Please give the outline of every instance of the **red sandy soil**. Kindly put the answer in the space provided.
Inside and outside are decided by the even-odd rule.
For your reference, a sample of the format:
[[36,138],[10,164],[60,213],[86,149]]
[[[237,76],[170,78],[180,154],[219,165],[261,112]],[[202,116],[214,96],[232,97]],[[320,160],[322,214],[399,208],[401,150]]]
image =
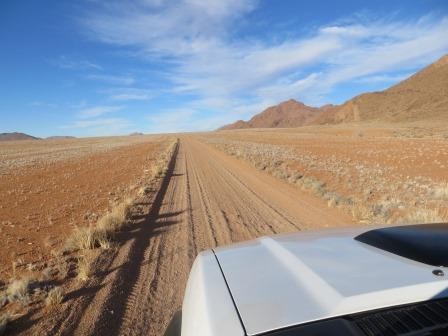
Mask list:
[[[40,141],[36,144],[30,142],[14,143],[10,145],[15,149],[14,156],[21,152],[38,152],[21,159],[22,166],[5,168],[0,177],[0,229],[3,247],[0,251],[0,276],[5,279],[12,276],[12,263],[17,262],[19,272],[29,268],[42,268],[52,251],[60,249],[65,239],[76,225],[82,226],[93,222],[112,205],[137,188],[141,177],[145,176],[145,171],[157,157],[163,144],[158,138],[146,138],[145,142],[136,143],[126,140],[117,147],[112,146],[117,140],[113,138],[96,140],[86,148],[86,140],[54,141],[47,143]],[[62,144],[64,148],[56,151],[61,158],[36,163],[35,156],[51,153]],[[26,164],[26,157],[32,157],[32,165]],[[70,151],[74,148],[82,150]],[[9,156],[5,155],[5,163]]]

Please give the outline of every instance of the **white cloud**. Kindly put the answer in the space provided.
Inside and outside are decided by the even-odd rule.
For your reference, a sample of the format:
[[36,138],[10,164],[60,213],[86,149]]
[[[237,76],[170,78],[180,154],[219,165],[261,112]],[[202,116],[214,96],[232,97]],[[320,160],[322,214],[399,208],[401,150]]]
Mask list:
[[54,63],[61,68],[65,69],[84,70],[89,69],[102,70],[101,66],[92,62],[85,60],[76,60],[63,55],[57,59],[52,63]]
[[[76,119],[68,124],[60,126],[61,129],[69,129],[74,130],[79,134],[86,136],[123,134],[131,131],[132,123],[127,119],[120,116],[107,118],[101,117],[107,114],[119,111],[124,108],[121,106],[112,106],[103,105],[99,106],[95,106],[81,109],[75,115]],[[81,102],[80,106],[84,106],[86,102]]]
[[[167,69],[166,74],[172,84],[171,92],[175,95],[191,94],[198,98],[187,107],[199,110],[208,110],[215,121],[223,116],[229,122],[236,115],[246,115],[243,107],[260,106],[290,98],[296,98],[308,103],[319,105],[328,102],[326,98],[337,85],[350,82],[386,79],[388,73],[406,72],[410,73],[433,61],[448,51],[448,17],[424,16],[418,19],[405,21],[395,20],[369,20],[365,18],[356,18],[347,23],[330,24],[315,28],[306,35],[285,34],[286,38],[273,41],[261,39],[241,39],[235,32],[238,28],[239,20],[256,7],[257,1],[221,0],[205,1],[193,0],[161,1],[149,0],[129,6],[119,3],[94,11],[81,21],[93,38],[103,42],[123,47],[129,47],[150,62],[155,61],[164,63]],[[188,118],[192,126],[197,119],[194,115]],[[176,109],[163,114],[175,114],[181,111]],[[133,98],[131,94],[122,97]]]
[[[254,8],[254,1],[248,0],[211,0],[207,1],[197,0],[179,0],[177,1],[166,1],[162,7],[162,1],[156,1],[157,6],[149,6],[147,1],[137,1],[132,5],[117,1],[96,10],[90,15],[81,20],[84,26],[97,38],[104,42],[120,45],[137,46],[149,54],[164,54],[187,55],[201,50],[208,45],[209,41],[214,39],[218,36],[226,33],[226,29],[233,21]],[[154,5],[154,0],[149,2]]]
[[196,111],[187,107],[187,108],[172,109],[162,110],[157,113],[149,115],[146,119],[148,120],[149,124],[147,132],[150,133],[170,133],[178,131],[190,131],[192,122],[193,122]]
[[134,100],[139,101],[148,100],[155,96],[151,91],[146,89],[132,88],[115,88],[113,89],[103,90],[104,93],[108,94],[110,99],[117,101],[130,101]]
[[[228,116],[223,114],[207,113],[202,112],[195,108],[194,109],[195,101],[187,106],[182,108],[161,110],[158,113],[152,114],[146,117],[148,121],[148,126],[145,131],[147,133],[171,133],[180,132],[203,131],[208,131],[213,130],[221,126],[228,121]],[[232,112],[233,117],[238,117],[238,115]]]
[[97,118],[99,119],[83,120],[78,120],[66,125],[59,127],[62,129],[70,129],[78,131],[76,132],[86,136],[91,135],[112,135],[129,133],[131,130],[133,125],[127,119],[123,118]]
[[40,101],[34,101],[30,103],[29,102],[29,106],[35,107],[39,107],[54,108],[58,106],[57,104],[51,103]]
[[135,78],[131,76],[127,75],[121,76],[114,75],[96,74],[90,74],[85,76],[85,78],[92,80],[99,81],[114,85],[131,85],[135,82]]
[[362,77],[355,80],[356,83],[365,83],[370,84],[383,83],[388,84],[392,83],[396,83],[405,79],[411,76],[413,74],[411,73],[405,73],[403,74],[399,74],[391,75],[387,74],[383,75],[377,75]]
[[86,119],[97,117],[103,115],[107,113],[115,112],[120,110],[123,108],[120,106],[97,106],[93,107],[87,108],[80,110],[77,114],[79,118]]

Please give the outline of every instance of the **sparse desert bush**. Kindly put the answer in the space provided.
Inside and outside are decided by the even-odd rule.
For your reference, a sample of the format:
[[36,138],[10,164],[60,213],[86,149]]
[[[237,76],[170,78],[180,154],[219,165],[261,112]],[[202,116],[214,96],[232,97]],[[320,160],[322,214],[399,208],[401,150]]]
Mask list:
[[372,211],[364,205],[361,204],[357,202],[356,202],[354,203],[353,203],[351,211],[352,211],[352,216],[355,221],[355,222],[363,224],[369,224],[373,222],[374,218]]
[[310,188],[316,195],[323,196],[325,192],[325,183],[321,181],[317,180],[313,180],[309,185]]
[[58,278],[62,280],[66,278],[68,274],[69,268],[69,266],[66,260],[65,261],[63,257],[61,257],[57,259],[57,261],[55,267],[57,271]]
[[445,184],[438,186],[435,187],[433,193],[433,194],[436,199],[447,200],[448,200],[448,183],[445,183]]
[[99,247],[106,249],[110,247],[112,238],[114,233],[122,228],[129,214],[132,203],[132,199],[128,196],[124,202],[119,204],[109,213],[100,218],[96,226],[80,227],[76,227],[73,233],[69,238],[67,244],[70,248],[80,250],[87,250]]
[[175,139],[175,140],[171,142],[166,151],[161,155],[159,159],[152,167],[152,176],[155,177],[160,177],[164,176],[167,172],[169,162],[173,154],[179,139]]
[[[392,223],[402,220],[408,210],[423,207],[426,201],[430,203],[432,208],[445,208],[448,200],[448,184],[435,181],[432,176],[416,176],[414,172],[407,170],[410,162],[416,163],[420,160],[429,160],[435,167],[444,169],[446,161],[444,155],[446,150],[437,143],[422,142],[412,153],[402,148],[401,140],[393,145],[386,140],[378,139],[379,143],[367,141],[362,149],[356,145],[343,154],[323,148],[328,145],[327,139],[318,146],[309,145],[308,138],[281,132],[277,135],[269,131],[264,139],[261,133],[251,133],[227,135],[223,134],[202,138],[203,141],[227,153],[248,162],[257,168],[310,192],[323,199],[329,207],[337,206],[343,211],[353,216],[354,220],[360,223]],[[361,128],[354,128],[350,134],[352,138],[347,142],[358,143],[364,137],[375,138],[376,134]],[[413,220],[421,222],[429,220],[417,212],[410,217],[422,217]],[[445,217],[439,213],[432,214],[427,215],[439,220]],[[415,138],[415,129],[408,135]],[[425,131],[425,136],[430,136],[430,132]],[[276,143],[271,143],[271,139]]]
[[131,197],[127,197],[124,201],[118,205],[112,210],[111,214],[117,218],[117,220],[121,222],[121,225],[123,225],[129,215],[133,200]]
[[97,228],[93,226],[86,227],[76,227],[73,233],[69,238],[68,244],[72,249],[79,250],[86,250],[93,249],[99,246],[99,241],[103,240],[108,239],[106,231]]
[[78,258],[77,267],[77,279],[83,282],[88,280],[90,278],[91,274],[91,265],[93,261],[93,258],[89,255],[83,255]]
[[60,280],[64,280],[67,276],[69,271],[69,264],[66,259],[62,254],[58,254],[56,253],[53,255],[54,259],[54,264],[51,265],[43,269],[40,274],[39,281],[47,281],[56,277]]
[[337,204],[335,199],[333,198],[331,198],[327,203],[328,207],[335,207]]
[[45,300],[45,301],[46,306],[55,306],[59,304],[63,301],[64,297],[64,293],[61,287],[54,287],[49,291]]
[[372,210],[373,216],[377,219],[382,222],[389,222],[392,218],[394,211],[403,207],[404,204],[395,194],[394,196],[388,196],[384,197],[371,206]]
[[152,189],[150,187],[146,186],[145,187],[141,187],[138,192],[137,196],[141,197],[150,193]]
[[426,208],[416,209],[410,212],[403,220],[403,222],[408,223],[433,223],[448,222],[448,215],[443,213],[439,210]]
[[8,300],[12,302],[18,302],[23,305],[27,305],[29,302],[29,289],[30,283],[29,279],[16,279],[14,280],[8,285],[7,290]]
[[164,171],[163,166],[156,164],[153,168],[153,176],[158,177],[162,176]]
[[102,239],[98,240],[99,249],[100,247],[103,250],[107,250],[111,248],[113,244],[112,240],[106,236]]
[[342,197],[338,194],[334,192],[328,192],[325,196],[328,200],[327,205],[330,207],[335,207],[339,205],[344,202],[344,198]]
[[[113,233],[121,228],[124,220],[121,217],[121,216],[111,212],[100,218],[100,219],[97,224],[96,230],[101,232],[103,233],[102,235],[108,236],[113,234]],[[102,238],[108,238],[106,237],[99,237]]]
[[41,278],[40,276],[41,281],[47,281],[52,278],[52,277],[56,275],[57,272],[55,268],[51,267],[47,267],[43,269],[41,273]]

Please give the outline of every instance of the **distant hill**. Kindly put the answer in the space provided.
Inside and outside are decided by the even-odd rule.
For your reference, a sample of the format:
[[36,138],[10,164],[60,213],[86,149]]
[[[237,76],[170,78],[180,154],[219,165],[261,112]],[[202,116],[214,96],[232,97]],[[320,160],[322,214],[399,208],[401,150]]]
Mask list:
[[26,140],[40,140],[40,138],[34,137],[30,135],[23,133],[15,132],[11,132],[13,133],[0,133],[0,141],[7,141]]
[[318,108],[308,106],[291,98],[290,100],[284,102],[266,109],[262,112],[256,115],[247,122],[240,120],[232,124],[221,127],[220,130],[225,130],[245,128],[279,128],[298,127],[309,123],[315,119],[319,114],[321,110]]
[[406,122],[423,120],[442,121],[448,121],[448,54],[437,61],[405,80],[381,92],[364,93],[349,100],[341,105],[327,105],[317,108],[307,106],[294,100],[290,100],[269,108],[258,114],[247,122],[240,120],[233,124],[223,126],[220,130],[247,128],[297,127],[312,124],[332,124],[350,122],[374,121],[393,122]]
[[241,120],[239,120],[235,122],[234,123],[223,126],[217,130],[226,130],[239,129],[250,128],[249,123],[245,121]]
[[143,133],[139,132],[132,132],[134,133],[130,133],[129,136],[138,136],[145,135]]

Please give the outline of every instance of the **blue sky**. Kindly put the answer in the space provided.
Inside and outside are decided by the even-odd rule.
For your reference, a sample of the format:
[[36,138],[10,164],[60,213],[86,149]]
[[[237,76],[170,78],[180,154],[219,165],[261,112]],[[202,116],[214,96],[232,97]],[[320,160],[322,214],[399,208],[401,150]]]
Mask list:
[[19,0],[0,3],[0,132],[22,131],[37,136],[64,135],[87,136],[125,134],[135,131],[152,133],[179,131],[212,130],[223,124],[239,119],[247,119],[268,106],[292,98],[317,106],[329,103],[340,103],[362,92],[384,89],[405,78],[448,52],[448,2],[444,0],[370,1],[365,0],[341,1],[196,0],[72,1]]

